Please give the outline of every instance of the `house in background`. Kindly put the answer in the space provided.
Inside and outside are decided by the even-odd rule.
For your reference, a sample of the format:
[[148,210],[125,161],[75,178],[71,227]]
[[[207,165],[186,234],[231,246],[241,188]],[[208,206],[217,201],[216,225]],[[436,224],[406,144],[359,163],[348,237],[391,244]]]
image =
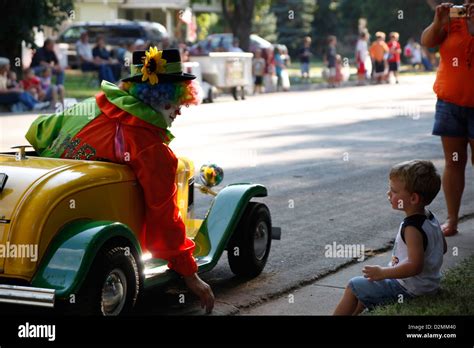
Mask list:
[[221,5],[219,0],[209,0],[193,1],[192,5],[190,0],[87,0],[75,0],[74,21],[107,21],[119,19],[136,20],[143,20],[157,22],[165,26],[171,38],[172,39],[180,35],[179,25],[179,19],[186,9],[190,8],[194,14],[205,12],[222,12]]

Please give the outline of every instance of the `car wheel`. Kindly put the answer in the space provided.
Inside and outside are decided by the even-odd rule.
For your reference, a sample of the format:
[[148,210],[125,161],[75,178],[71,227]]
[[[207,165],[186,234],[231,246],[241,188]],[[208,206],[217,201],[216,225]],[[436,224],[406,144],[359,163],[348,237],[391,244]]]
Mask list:
[[67,311],[70,314],[75,314],[109,316],[115,316],[130,313],[136,302],[139,293],[140,285],[140,279],[136,260],[129,247],[106,247],[97,255],[90,269],[90,271],[76,298],[75,303],[68,306],[75,310]]
[[260,203],[250,202],[247,207],[234,233],[231,238],[227,247],[228,259],[231,270],[236,275],[250,278],[258,276],[265,267],[269,254],[271,246],[271,232],[272,228],[270,212],[266,205]]

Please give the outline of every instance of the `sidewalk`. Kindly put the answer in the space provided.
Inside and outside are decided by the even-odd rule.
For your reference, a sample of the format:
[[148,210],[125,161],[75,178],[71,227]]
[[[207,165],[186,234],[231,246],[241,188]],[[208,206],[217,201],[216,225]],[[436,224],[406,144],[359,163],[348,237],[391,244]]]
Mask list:
[[[362,268],[366,265],[387,265],[391,257],[391,251],[387,251],[367,259],[363,262],[353,264],[333,274],[324,277],[312,284],[293,291],[255,307],[240,310],[237,314],[240,315],[331,315],[339,301],[349,280],[355,276],[362,275]],[[459,226],[460,234],[447,238],[448,250],[444,257],[442,271],[445,271],[455,266],[462,260],[474,254],[474,218],[463,222]],[[457,248],[458,255],[453,257],[453,248]]]

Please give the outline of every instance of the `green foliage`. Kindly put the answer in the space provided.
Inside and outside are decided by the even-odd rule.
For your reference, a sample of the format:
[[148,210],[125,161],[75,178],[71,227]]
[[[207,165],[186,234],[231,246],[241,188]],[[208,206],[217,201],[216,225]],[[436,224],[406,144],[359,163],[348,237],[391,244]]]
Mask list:
[[392,31],[396,31],[400,33],[402,43],[405,43],[411,37],[419,39],[424,28],[432,21],[434,13],[426,0],[397,0],[385,1],[382,6],[380,0],[350,1],[352,0],[340,0],[340,4],[339,9],[342,15],[341,19],[345,24],[345,31],[339,34],[347,34],[357,30],[359,18],[367,18],[368,28],[371,33],[378,31],[383,31],[387,33]]
[[204,40],[209,34],[215,33],[222,32],[222,26],[219,21],[219,16],[214,13],[202,13],[197,16],[198,36],[198,41]]
[[252,32],[271,42],[276,42],[277,38],[276,26],[277,20],[275,15],[270,10],[271,0],[261,0],[257,1],[255,11],[252,28]]
[[0,20],[2,28],[0,31],[0,56],[5,56],[10,58],[19,57],[21,52],[21,42],[23,41],[34,46],[34,35],[33,28],[37,27],[40,31],[45,26],[56,28],[66,19],[73,9],[73,0],[24,0],[18,1],[0,0]]
[[294,54],[302,44],[303,38],[307,35],[311,34],[316,6],[316,0],[273,0],[271,6],[271,11],[276,17],[277,21],[278,43],[285,44],[288,48],[290,52]]

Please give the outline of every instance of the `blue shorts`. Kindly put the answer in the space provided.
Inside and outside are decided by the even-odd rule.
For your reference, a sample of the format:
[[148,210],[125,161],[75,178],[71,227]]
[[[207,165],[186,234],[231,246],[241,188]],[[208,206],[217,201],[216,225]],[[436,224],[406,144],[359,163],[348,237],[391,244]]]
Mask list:
[[404,289],[396,279],[387,279],[379,281],[370,281],[366,278],[360,276],[351,279],[348,285],[356,297],[360,301],[368,308],[372,308],[377,305],[385,304],[398,301],[400,297],[398,296],[402,295],[404,300],[408,298],[413,298],[413,296]]
[[460,137],[474,139],[474,108],[464,107],[438,99],[436,106],[435,121],[432,134],[434,135],[452,137]]
[[306,73],[309,74],[310,70],[310,63],[301,63],[301,72],[302,74]]

